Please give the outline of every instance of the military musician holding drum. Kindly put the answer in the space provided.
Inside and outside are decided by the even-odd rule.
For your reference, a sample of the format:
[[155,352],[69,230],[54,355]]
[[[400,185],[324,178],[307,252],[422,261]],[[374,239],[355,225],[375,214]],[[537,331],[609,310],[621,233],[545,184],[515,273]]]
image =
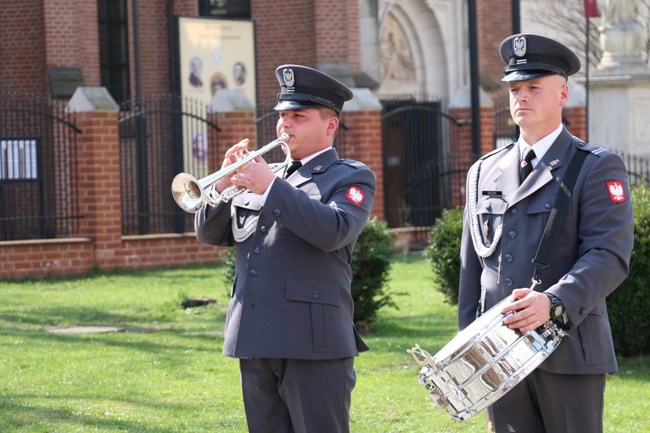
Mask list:
[[[617,367],[605,299],[627,276],[633,243],[633,212],[626,169],[620,157],[606,150],[588,145],[571,134],[562,123],[562,111],[569,97],[568,76],[580,70],[580,61],[570,49],[553,39],[531,34],[518,34],[505,38],[500,47],[500,54],[506,65],[503,80],[509,87],[511,116],[520,129],[519,140],[481,157],[469,172],[461,251],[461,270],[459,294],[458,322],[461,331],[505,298],[512,299],[502,310],[504,325],[520,334],[531,332],[552,320],[565,334],[556,350],[522,381],[488,408],[489,431],[527,433],[550,433],[603,432],[605,374],[617,372]],[[562,184],[567,177],[573,156],[584,151],[584,162],[576,171],[575,185],[550,252],[550,264],[535,281],[531,281],[536,268],[533,262]]]

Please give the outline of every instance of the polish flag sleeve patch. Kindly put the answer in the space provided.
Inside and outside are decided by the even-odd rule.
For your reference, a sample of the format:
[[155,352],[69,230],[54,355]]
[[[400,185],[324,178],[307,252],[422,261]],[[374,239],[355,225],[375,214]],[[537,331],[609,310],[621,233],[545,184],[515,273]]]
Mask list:
[[361,189],[356,186],[351,186],[348,190],[346,194],[346,198],[355,205],[360,206],[363,202],[365,198],[365,195]]
[[610,200],[615,203],[621,203],[625,202],[626,198],[624,189],[622,181],[616,180],[606,182],[607,189],[610,197]]

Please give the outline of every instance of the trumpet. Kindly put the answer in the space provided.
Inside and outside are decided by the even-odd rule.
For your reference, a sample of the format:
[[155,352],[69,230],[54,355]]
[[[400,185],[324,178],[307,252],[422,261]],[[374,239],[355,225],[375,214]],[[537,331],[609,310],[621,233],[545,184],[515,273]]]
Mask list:
[[178,206],[187,212],[194,213],[202,209],[207,205],[215,206],[221,203],[229,200],[247,189],[240,186],[234,185],[227,188],[220,194],[215,194],[216,197],[207,193],[207,189],[218,181],[234,172],[244,165],[262,155],[278,147],[281,148],[286,156],[285,161],[273,167],[272,171],[275,173],[288,166],[291,160],[290,149],[286,141],[290,137],[284,132],[279,138],[267,144],[261,148],[253,152],[249,152],[235,162],[205,177],[198,179],[190,174],[186,173],[181,173],[175,176],[171,185],[172,195]]

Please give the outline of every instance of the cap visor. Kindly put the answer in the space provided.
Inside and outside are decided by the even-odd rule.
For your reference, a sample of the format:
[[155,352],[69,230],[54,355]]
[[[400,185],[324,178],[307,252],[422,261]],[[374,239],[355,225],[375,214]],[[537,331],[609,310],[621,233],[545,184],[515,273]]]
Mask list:
[[314,108],[323,107],[324,105],[308,101],[284,100],[277,103],[274,108],[277,111],[295,110],[309,108]]
[[525,81],[534,79],[549,75],[556,74],[550,71],[536,70],[521,70],[511,72],[504,76],[501,80],[503,82],[508,82]]

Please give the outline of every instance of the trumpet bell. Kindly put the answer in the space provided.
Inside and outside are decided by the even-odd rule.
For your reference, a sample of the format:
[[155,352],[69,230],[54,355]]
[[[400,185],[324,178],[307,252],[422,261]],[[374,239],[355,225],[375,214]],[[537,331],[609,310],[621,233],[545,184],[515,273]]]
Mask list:
[[211,186],[223,177],[232,175],[236,170],[258,157],[278,147],[281,147],[286,156],[285,161],[273,170],[275,172],[287,166],[291,158],[289,145],[285,142],[290,137],[284,132],[281,137],[269,143],[256,151],[248,153],[237,161],[199,180],[195,177],[187,173],[179,173],[173,180],[171,187],[173,197],[179,207],[190,213],[196,213],[207,205],[217,206],[218,204],[231,199],[245,190],[244,188],[234,185],[230,186],[215,198],[207,195],[206,188]]
[[185,211],[191,213],[198,212],[204,205],[205,199],[204,195],[205,193],[203,188],[199,184],[197,179],[193,176],[187,173],[180,173],[174,177],[171,187],[173,197],[177,204]]

